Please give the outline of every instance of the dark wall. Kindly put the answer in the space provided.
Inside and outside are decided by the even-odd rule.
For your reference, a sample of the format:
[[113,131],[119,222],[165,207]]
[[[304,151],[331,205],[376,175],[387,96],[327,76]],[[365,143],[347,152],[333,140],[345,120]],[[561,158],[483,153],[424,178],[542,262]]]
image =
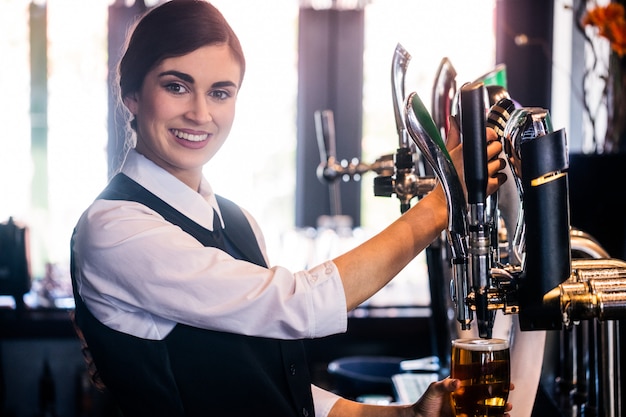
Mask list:
[[626,176],[626,154],[602,154],[596,155],[572,154],[570,158],[570,165],[568,174],[570,207],[570,225],[592,235],[601,244],[611,257],[622,259],[626,259],[626,185],[623,181]]
[[524,106],[535,106],[549,109],[551,104],[553,7],[553,1],[537,0],[498,0],[496,4],[496,62],[505,64],[507,68],[508,84],[508,89],[512,98]]
[[[320,162],[314,119],[315,110],[333,110],[335,122],[337,159],[349,159],[361,157],[362,121],[362,102],[364,31],[364,10],[316,10],[304,8],[299,11],[299,70],[297,128],[296,227],[315,226],[319,216],[331,214],[329,187],[317,178],[316,170]],[[355,226],[360,225],[360,182],[341,182],[340,187],[342,214],[352,217]]]

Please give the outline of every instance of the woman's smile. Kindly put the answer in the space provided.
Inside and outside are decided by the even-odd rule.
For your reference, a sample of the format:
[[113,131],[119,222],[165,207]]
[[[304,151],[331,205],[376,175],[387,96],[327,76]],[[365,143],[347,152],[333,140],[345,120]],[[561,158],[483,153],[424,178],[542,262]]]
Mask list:
[[179,139],[185,140],[186,141],[197,142],[201,142],[207,140],[209,137],[209,133],[197,134],[185,132],[181,130],[175,129],[171,129],[171,132]]
[[213,135],[206,133],[194,133],[183,130],[177,129],[170,129],[175,141],[180,145],[186,148],[191,149],[202,149],[210,143],[210,139]]

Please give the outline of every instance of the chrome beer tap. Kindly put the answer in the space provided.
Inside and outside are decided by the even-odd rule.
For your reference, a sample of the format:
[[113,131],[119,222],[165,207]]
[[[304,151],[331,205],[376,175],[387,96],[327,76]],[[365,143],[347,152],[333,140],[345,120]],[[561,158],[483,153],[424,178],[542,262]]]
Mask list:
[[339,178],[344,181],[359,180],[364,173],[371,171],[379,174],[374,180],[374,195],[379,196],[390,197],[395,194],[400,201],[401,213],[409,209],[413,198],[425,195],[435,187],[436,181],[433,175],[418,174],[416,167],[422,162],[413,143],[408,139],[402,110],[404,105],[405,77],[411,56],[399,43],[395,49],[392,61],[391,79],[394,113],[399,143],[396,153],[381,156],[371,165],[354,158],[350,160],[338,160],[335,153],[335,141],[334,116],[332,110],[319,110],[314,113],[317,138],[321,161],[316,173],[321,182],[331,183],[331,203],[339,198],[335,196]]
[[393,55],[391,71],[392,94],[394,114],[399,142],[399,148],[411,148],[402,111],[405,98],[405,79],[409,63],[412,57],[409,53],[401,44],[397,44]]
[[449,58],[443,58],[438,69],[433,87],[432,104],[432,117],[435,124],[439,129],[442,137],[447,137],[449,130],[449,117],[451,116],[453,105],[453,101],[456,95],[457,90],[456,83],[456,77],[457,73]]
[[[480,337],[489,337],[493,323],[493,313],[500,308],[505,314],[519,314],[521,330],[550,330],[594,316],[600,319],[626,316],[626,262],[611,260],[612,270],[606,270],[606,262],[589,260],[584,263],[571,261],[569,220],[567,194],[567,148],[564,130],[554,131],[548,110],[540,108],[514,108],[512,102],[502,99],[490,109],[488,119],[491,127],[499,125],[497,131],[504,141],[504,148],[519,195],[520,206],[514,236],[513,248],[517,262],[502,264],[492,255],[497,245],[490,241],[492,223],[485,212],[483,184],[485,180],[486,160],[478,144],[485,146],[484,131],[485,106],[481,101],[484,96],[481,84],[472,83],[463,87],[460,92],[461,124],[464,147],[471,150],[465,156],[465,169],[471,177],[466,177],[468,196],[466,200],[458,177],[437,127],[416,93],[409,94],[405,108],[407,131],[441,182],[448,203],[449,219],[447,238],[452,254],[453,286],[452,295],[456,305],[457,319],[463,330],[469,329],[476,311]],[[476,149],[471,149],[475,141]]]
[[459,96],[459,114],[461,122],[461,132],[464,145],[465,177],[468,198],[466,199],[459,178],[448,154],[436,123],[430,117],[419,97],[414,92],[409,98],[406,105],[407,129],[426,160],[431,166],[441,182],[448,201],[449,223],[447,234],[452,254],[451,261],[453,269],[452,295],[456,306],[456,316],[463,330],[469,330],[473,317],[473,311],[476,311],[480,337],[491,337],[494,313],[488,305],[492,293],[491,274],[493,251],[491,240],[491,216],[487,217],[486,204],[487,173],[485,125],[486,104],[486,91],[481,81],[462,86]]
[[374,195],[388,197],[395,194],[400,201],[400,208],[402,213],[410,208],[412,199],[426,194],[434,188],[436,181],[434,177],[426,175],[424,171],[418,175],[418,168],[421,160],[413,142],[409,138],[404,116],[405,90],[405,78],[411,56],[401,44],[397,44],[393,55],[391,72],[392,94],[394,114],[399,144],[394,157],[395,175],[380,176],[374,179]]
[[491,338],[494,318],[494,311],[488,309],[488,295],[492,286],[490,271],[493,259],[492,232],[493,226],[488,219],[487,206],[487,187],[488,175],[487,171],[486,132],[486,90],[483,82],[474,82],[463,85],[460,90],[459,111],[463,149],[465,182],[467,190],[468,216],[468,249],[469,254],[468,279],[468,285],[474,293],[474,305],[478,326],[479,336],[485,338]]
[[[492,226],[492,238],[493,253],[492,266],[501,263],[510,263],[518,265],[521,263],[513,252],[510,237],[514,235],[515,229],[513,228],[517,221],[520,207],[519,194],[515,181],[511,180],[501,185],[497,193],[492,194],[488,198],[487,216]],[[504,129],[512,113],[516,107],[506,91],[496,86],[488,86],[487,90],[489,98],[489,110],[487,114],[486,126],[492,129],[496,132],[499,141],[503,143]],[[510,178],[512,174],[510,165],[506,164],[503,172]],[[505,156],[503,151],[501,156]]]
[[549,112],[541,108],[521,108],[513,111],[504,131],[505,148],[520,195],[521,208],[514,238],[514,250],[522,261],[518,276],[517,298],[521,330],[540,329],[545,330],[561,328],[561,321],[559,300],[550,291],[570,277],[571,263],[570,231],[567,186],[568,151],[564,130],[554,131]]
[[[576,336],[576,340],[594,339],[585,345],[598,362],[594,364],[577,361],[577,366],[588,366],[586,375],[578,374],[579,388],[573,409],[584,409],[611,417],[624,415],[620,368],[620,321],[626,318],[626,261],[611,258],[593,240],[570,227],[567,173],[569,166],[567,143],[564,129],[554,131],[549,111],[543,108],[527,107],[517,108],[503,88],[482,87],[480,81],[464,85],[455,97],[463,142],[466,198],[442,137],[448,132],[440,114],[449,114],[448,108],[441,109],[433,100],[433,114],[438,117],[431,118],[417,94],[409,94],[405,104],[405,124],[407,132],[441,183],[448,205],[449,218],[446,234],[451,253],[452,297],[456,307],[456,319],[463,330],[469,330],[475,313],[480,337],[490,337],[496,311],[518,315],[511,323],[515,325],[513,336],[519,347],[521,357],[538,342],[536,355],[543,355],[543,332],[532,332],[524,338],[519,335],[529,331],[560,330],[564,327]],[[493,128],[502,142],[508,180],[495,195],[486,197],[483,184],[486,180],[485,127]],[[506,228],[505,239],[507,254],[500,256],[497,235],[500,226]],[[592,259],[572,259],[575,253],[589,255]],[[481,99],[491,105],[487,111]],[[435,92],[441,100],[441,90]],[[566,396],[574,391],[564,391]]]
[[322,179],[327,181],[329,185],[330,211],[331,216],[340,215],[342,211],[339,185],[335,180],[339,174],[343,169],[342,165],[338,164],[336,156],[336,141],[334,119],[334,113],[330,110],[316,111],[314,115],[318,146],[321,162],[317,170],[318,179]]
[[346,182],[352,180],[359,180],[364,173],[372,171],[380,175],[391,175],[394,171],[393,155],[383,155],[370,164],[360,161],[356,158],[352,158],[350,161],[337,159],[335,147],[336,145],[335,133],[334,114],[332,110],[319,110],[314,113],[317,139],[321,161],[317,169],[317,176],[320,181],[328,183],[334,183],[339,180]]
[[[520,207],[512,246],[519,263],[493,266],[489,273],[494,284],[488,299],[489,309],[502,309],[505,313],[519,313],[521,330],[558,330],[582,320],[596,319],[603,320],[626,318],[626,263],[620,260],[605,259],[571,260],[571,243],[574,237],[570,226],[567,176],[568,162],[568,153],[565,130],[554,131],[548,110],[541,108],[515,108],[511,103],[503,99],[498,102],[498,109],[494,114],[511,112],[502,132],[504,148],[518,192]],[[469,299],[473,307],[477,306],[475,295],[470,294]],[[493,113],[490,124],[494,125]]]
[[440,181],[447,201],[449,217],[446,235],[451,251],[451,255],[453,292],[452,296],[456,305],[456,316],[463,329],[468,329],[473,317],[472,311],[466,300],[466,296],[469,292],[467,277],[468,260],[467,241],[467,213],[465,195],[458,175],[438,129],[417,93],[411,93],[407,99],[405,107],[406,126],[409,134],[419,149],[426,162],[428,162]]

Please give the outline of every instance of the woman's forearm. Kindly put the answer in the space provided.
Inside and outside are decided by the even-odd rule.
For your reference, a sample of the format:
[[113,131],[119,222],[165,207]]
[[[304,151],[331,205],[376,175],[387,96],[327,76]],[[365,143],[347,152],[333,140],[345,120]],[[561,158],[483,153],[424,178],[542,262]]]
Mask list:
[[348,310],[355,308],[383,287],[438,236],[447,224],[447,209],[443,193],[439,187],[425,197],[388,227],[372,238],[350,251],[334,259],[343,282]]

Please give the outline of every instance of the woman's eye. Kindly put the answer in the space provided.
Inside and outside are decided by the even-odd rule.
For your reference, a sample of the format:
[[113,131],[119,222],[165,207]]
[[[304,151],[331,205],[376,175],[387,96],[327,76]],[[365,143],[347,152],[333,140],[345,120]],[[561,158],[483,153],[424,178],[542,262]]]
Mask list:
[[224,90],[214,90],[209,93],[210,96],[219,100],[225,100],[232,96],[233,95],[229,92]]
[[188,91],[185,86],[179,83],[173,82],[165,85],[166,90],[176,94],[182,94],[188,92]]

